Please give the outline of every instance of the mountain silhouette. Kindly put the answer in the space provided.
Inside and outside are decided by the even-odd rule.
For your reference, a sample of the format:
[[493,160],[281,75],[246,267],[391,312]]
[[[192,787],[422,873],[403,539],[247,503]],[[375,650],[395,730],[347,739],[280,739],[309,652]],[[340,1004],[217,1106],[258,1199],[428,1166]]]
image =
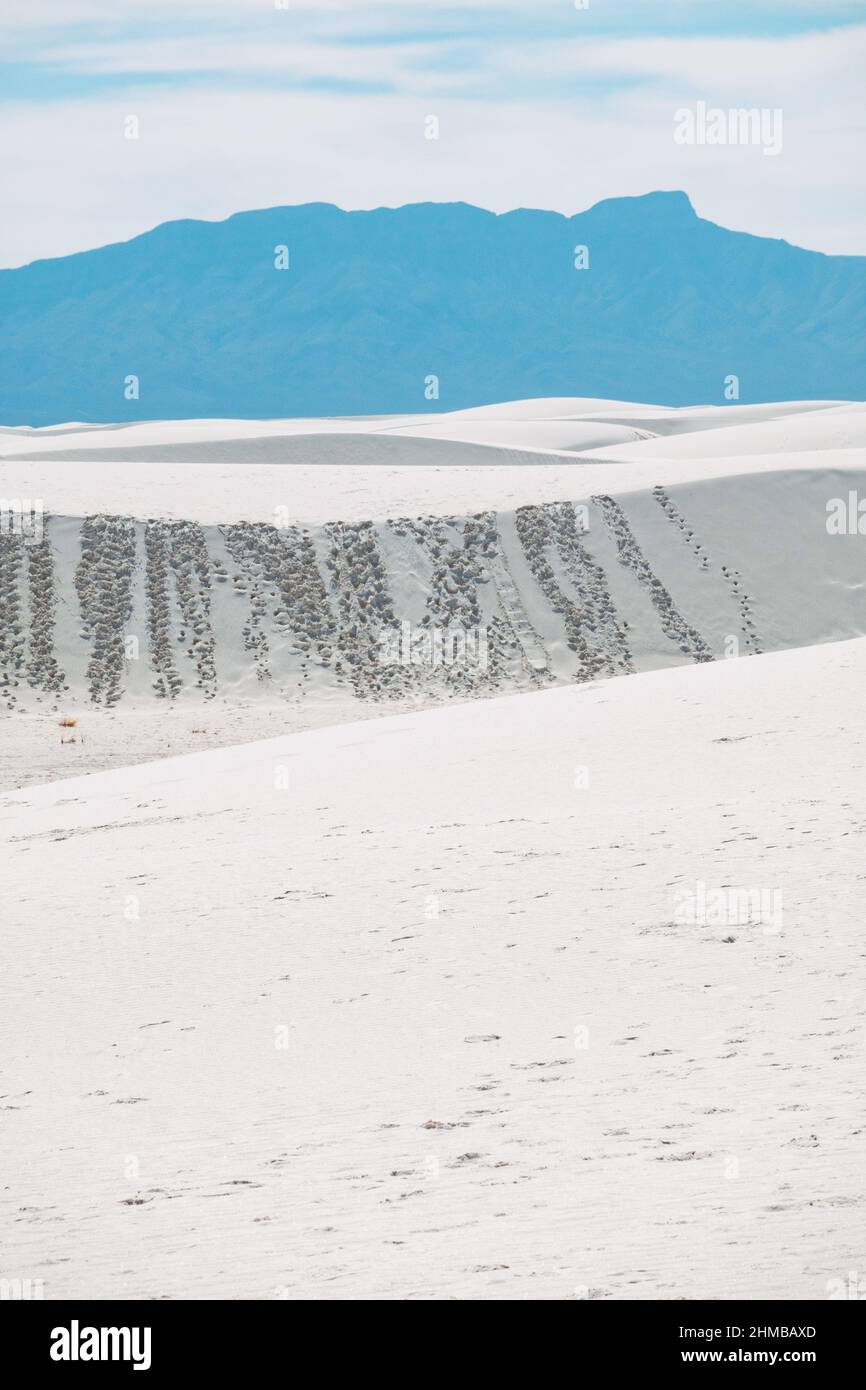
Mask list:
[[319,203],[239,213],[222,222],[172,221],[124,243],[0,272],[0,303],[4,340],[0,420],[9,425],[158,418],[334,415],[447,410],[530,396],[595,396],[673,405],[724,402],[726,378],[738,377],[740,402],[862,397],[866,373],[866,257],[826,255],[721,227],[698,217],[684,192],[660,192],[607,200],[576,216],[522,209],[498,215],[464,203],[419,205],[350,212]]

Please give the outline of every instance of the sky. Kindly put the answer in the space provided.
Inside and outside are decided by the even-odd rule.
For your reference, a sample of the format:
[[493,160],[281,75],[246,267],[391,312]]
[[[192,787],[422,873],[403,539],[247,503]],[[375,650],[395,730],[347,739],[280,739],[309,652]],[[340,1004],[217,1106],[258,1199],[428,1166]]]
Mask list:
[[[575,214],[607,197],[683,188],[700,215],[728,226],[831,253],[866,254],[866,0],[546,0],[370,0],[135,0],[3,0],[0,9],[0,267],[121,241],[174,218],[220,219],[246,209],[320,200],[351,209],[459,199],[497,211],[533,206]],[[678,111],[697,111],[700,102],[710,109],[755,108],[780,113],[781,149],[768,155],[761,144],[679,143],[674,137]]]

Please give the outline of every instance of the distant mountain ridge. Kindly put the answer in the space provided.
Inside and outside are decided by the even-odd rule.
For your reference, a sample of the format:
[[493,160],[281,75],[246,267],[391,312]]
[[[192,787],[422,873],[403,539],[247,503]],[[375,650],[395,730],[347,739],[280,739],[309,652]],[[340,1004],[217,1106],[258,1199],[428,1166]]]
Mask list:
[[673,405],[722,402],[728,377],[738,377],[740,402],[826,398],[862,399],[866,382],[866,257],[834,257],[720,227],[698,217],[684,192],[607,200],[576,216],[522,209],[499,215],[465,204],[422,204],[360,212],[318,203],[239,213],[222,222],[172,221],[124,243],[0,272],[0,319],[3,335],[0,423],[42,425],[77,419],[98,422],[161,418],[343,415],[448,410],[528,396],[595,396]]

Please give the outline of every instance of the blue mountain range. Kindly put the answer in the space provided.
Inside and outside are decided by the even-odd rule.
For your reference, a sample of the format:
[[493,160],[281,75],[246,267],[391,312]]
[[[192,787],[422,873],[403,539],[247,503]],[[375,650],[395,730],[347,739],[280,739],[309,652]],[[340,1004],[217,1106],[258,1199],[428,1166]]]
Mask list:
[[685,193],[660,192],[607,200],[576,216],[522,209],[499,215],[459,202],[353,212],[318,203],[239,213],[222,222],[174,221],[120,244],[0,272],[3,366],[0,375],[0,422],[13,425],[158,418],[336,415],[447,410],[529,396],[596,396],[675,405],[724,402],[726,379],[737,377],[740,401],[863,397],[866,384],[866,257],[830,256],[720,227],[697,216]]

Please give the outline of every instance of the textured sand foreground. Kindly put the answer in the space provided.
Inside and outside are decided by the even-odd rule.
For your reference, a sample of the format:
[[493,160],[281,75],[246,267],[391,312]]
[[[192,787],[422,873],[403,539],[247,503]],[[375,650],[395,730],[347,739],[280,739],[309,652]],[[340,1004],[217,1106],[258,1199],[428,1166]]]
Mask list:
[[[4,1060],[0,1277],[43,1279],[46,1297],[580,1298],[827,1297],[828,1282],[863,1266],[866,1189],[862,1100],[866,959],[861,901],[866,813],[862,704],[866,643],[860,640],[392,717],[98,775],[2,797],[5,879],[0,1044]],[[781,892],[782,920],[699,925],[677,917],[678,885]]]

